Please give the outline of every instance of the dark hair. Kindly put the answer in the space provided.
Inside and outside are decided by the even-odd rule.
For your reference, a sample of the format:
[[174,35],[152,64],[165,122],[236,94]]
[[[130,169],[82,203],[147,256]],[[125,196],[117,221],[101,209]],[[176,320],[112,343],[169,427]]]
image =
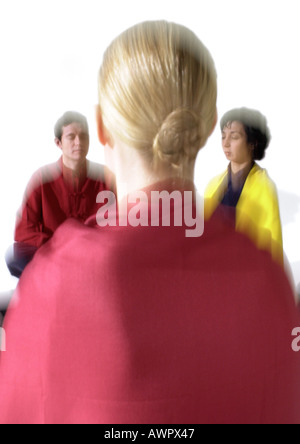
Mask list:
[[89,131],[88,124],[87,120],[85,116],[77,112],[73,111],[68,111],[61,117],[59,119],[56,123],[54,129],[54,133],[56,138],[60,140],[62,136],[63,130],[64,127],[69,125],[73,123],[78,123],[87,129],[87,133]]
[[221,130],[223,131],[224,128],[230,126],[234,122],[238,122],[242,124],[246,133],[247,138],[247,142],[254,147],[253,160],[262,160],[265,156],[265,152],[269,145],[271,140],[271,134],[268,125],[266,117],[262,115],[259,111],[245,108],[241,108],[239,109],[234,109],[226,113],[221,120]]

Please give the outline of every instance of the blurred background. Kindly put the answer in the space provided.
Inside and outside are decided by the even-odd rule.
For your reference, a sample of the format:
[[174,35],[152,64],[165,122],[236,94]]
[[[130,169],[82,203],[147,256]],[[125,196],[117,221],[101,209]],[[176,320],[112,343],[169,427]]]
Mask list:
[[[299,49],[300,36],[299,17],[299,0],[150,0],[108,0],[0,0],[0,107],[1,148],[0,171],[0,292],[8,291],[16,285],[16,280],[10,277],[5,265],[4,255],[13,238],[16,211],[20,205],[25,187],[33,172],[43,165],[56,161],[60,154],[54,143],[53,125],[66,110],[76,110],[85,114],[89,119],[91,139],[89,160],[104,163],[103,150],[96,137],[94,106],[97,102],[97,75],[104,51],[114,37],[133,24],[144,20],[163,19],[183,24],[194,30],[213,55],[218,73],[219,91],[218,106],[220,118],[230,108],[244,106],[258,109],[267,116],[272,135],[272,143],[261,166],[266,168],[278,187],[283,227],[285,253],[290,261],[296,285],[300,282],[300,160],[299,134],[300,74]],[[198,158],[196,170],[196,183],[201,194],[211,178],[226,169],[228,163],[222,153],[219,126]]]

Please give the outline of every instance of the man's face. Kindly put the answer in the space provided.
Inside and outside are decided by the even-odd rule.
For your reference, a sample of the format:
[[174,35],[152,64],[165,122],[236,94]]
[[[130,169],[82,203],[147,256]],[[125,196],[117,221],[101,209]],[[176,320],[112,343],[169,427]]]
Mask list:
[[61,149],[63,153],[64,160],[81,163],[80,162],[86,159],[89,149],[89,136],[87,128],[79,123],[73,123],[69,125],[64,127],[62,135],[61,140],[56,139],[56,143]]

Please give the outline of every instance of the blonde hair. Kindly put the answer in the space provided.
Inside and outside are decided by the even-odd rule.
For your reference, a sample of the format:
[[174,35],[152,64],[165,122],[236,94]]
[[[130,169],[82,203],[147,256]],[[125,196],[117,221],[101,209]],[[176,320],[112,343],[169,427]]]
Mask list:
[[114,40],[105,53],[99,75],[99,102],[105,126],[126,144],[139,150],[146,160],[151,162],[153,167],[163,164],[169,165],[182,172],[185,164],[195,159],[199,151],[205,144],[213,127],[216,114],[217,86],[214,62],[209,52],[193,32],[183,26],[163,21],[141,23],[129,29]]

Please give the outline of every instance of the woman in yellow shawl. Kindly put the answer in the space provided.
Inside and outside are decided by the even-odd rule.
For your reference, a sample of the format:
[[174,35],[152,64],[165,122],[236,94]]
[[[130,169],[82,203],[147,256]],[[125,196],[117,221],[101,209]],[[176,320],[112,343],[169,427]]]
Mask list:
[[244,108],[232,110],[225,114],[221,121],[222,145],[226,157],[230,162],[227,171],[210,182],[205,193],[205,219],[210,219],[217,209],[230,216],[234,223],[237,230],[248,235],[258,248],[270,251],[274,259],[283,264],[283,252],[282,233],[280,215],[276,186],[269,176],[266,170],[261,168],[255,161],[263,159],[271,138],[266,119],[260,112]]

